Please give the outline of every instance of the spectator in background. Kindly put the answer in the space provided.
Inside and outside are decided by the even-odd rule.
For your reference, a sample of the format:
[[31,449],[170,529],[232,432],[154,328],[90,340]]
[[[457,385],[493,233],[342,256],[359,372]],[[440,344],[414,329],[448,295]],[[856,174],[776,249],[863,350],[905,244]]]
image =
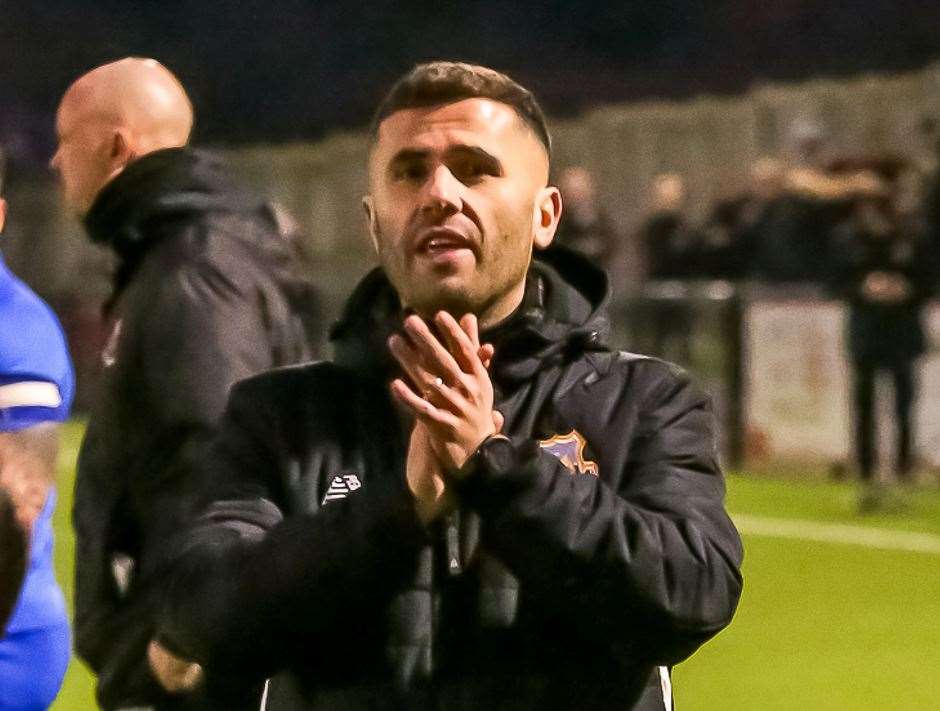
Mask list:
[[[73,374],[62,329],[51,309],[8,270],[0,255],[0,709],[7,711],[34,711],[47,708],[55,698],[65,674],[71,651],[69,626],[65,602],[54,576],[52,516],[55,504],[55,472],[58,443],[58,424],[68,417],[74,389]],[[5,224],[6,202],[0,197],[0,233]],[[4,180],[3,155],[0,151],[0,196]]]
[[650,215],[641,228],[641,240],[645,249],[648,279],[652,282],[646,285],[644,304],[635,315],[641,327],[636,336],[642,349],[653,355],[682,364],[690,364],[693,321],[692,308],[687,298],[687,286],[680,282],[699,276],[696,263],[697,235],[685,217],[686,192],[684,178],[676,173],[665,173],[656,176],[652,182],[650,196]]
[[737,280],[742,276],[747,265],[746,256],[743,250],[742,214],[747,196],[738,196],[728,199],[720,200],[714,204],[706,221],[699,230],[699,240],[696,250],[695,260],[697,273],[704,279]]
[[930,264],[921,233],[906,227],[898,216],[892,201],[893,196],[885,183],[879,195],[870,195],[856,200],[849,219],[838,229],[835,242],[835,286],[849,304],[848,339],[849,353],[854,373],[854,422],[856,455],[863,487],[859,509],[868,511],[878,507],[883,497],[876,480],[876,435],[874,385],[877,373],[885,372],[891,376],[894,387],[897,435],[895,473],[901,482],[910,483],[914,460],[912,438],[912,409],[917,397],[916,360],[926,347],[920,312],[930,293]]
[[653,178],[650,193],[650,214],[641,228],[641,238],[645,249],[648,277],[653,280],[680,279],[688,278],[695,275],[695,253],[697,238],[693,229],[688,223],[684,213],[686,202],[686,191],[684,178],[676,173],[662,173]]
[[704,228],[706,235],[704,242],[718,245],[719,250],[714,250],[713,265],[709,271],[718,278],[735,279],[757,278],[764,273],[761,265],[773,260],[772,249],[779,241],[774,234],[775,221],[784,191],[785,172],[781,162],[771,157],[761,157],[750,167],[748,185],[744,193],[737,198],[717,204]]
[[260,691],[244,689],[233,680],[217,683],[210,673],[202,693],[190,698],[166,694],[149,674],[145,650],[152,634],[153,587],[165,562],[167,539],[184,524],[199,486],[188,468],[215,430],[232,384],[265,369],[309,359],[312,338],[303,325],[313,288],[301,275],[294,247],[279,230],[271,207],[230,180],[226,168],[210,156],[187,147],[193,121],[192,106],[180,82],[155,60],[130,58],[101,66],[79,78],[66,92],[57,113],[58,148],[52,162],[59,175],[67,205],[82,218],[90,239],[114,251],[119,262],[108,310],[116,324],[101,359],[105,368],[100,396],[93,409],[79,458],[73,518],[76,531],[76,650],[98,675],[97,698],[104,710],[147,706],[157,709],[257,709]]
[[752,275],[755,269],[755,261],[761,256],[758,249],[772,242],[761,237],[772,223],[774,213],[784,189],[784,168],[778,160],[768,157],[762,157],[756,161],[749,171],[749,184],[742,194],[716,203],[702,229],[698,247],[696,251],[700,271],[708,278],[732,280],[742,279]]
[[920,135],[925,148],[914,161],[920,176],[921,204],[921,211],[925,224],[927,245],[930,250],[934,272],[932,279],[935,288],[940,285],[940,133],[935,119],[927,117],[922,120],[920,127]]
[[617,236],[609,219],[597,202],[593,175],[585,168],[576,166],[565,169],[559,177],[559,186],[564,202],[564,208],[557,236],[558,243],[580,252],[608,271],[617,252]]
[[856,196],[871,190],[874,182],[870,174],[862,171],[851,171],[835,174],[829,170],[825,133],[820,125],[812,121],[802,119],[794,122],[790,128],[791,162],[783,171],[783,190],[769,205],[752,236],[755,276],[769,282],[802,282],[825,283],[831,278],[831,243],[834,229],[847,215]]

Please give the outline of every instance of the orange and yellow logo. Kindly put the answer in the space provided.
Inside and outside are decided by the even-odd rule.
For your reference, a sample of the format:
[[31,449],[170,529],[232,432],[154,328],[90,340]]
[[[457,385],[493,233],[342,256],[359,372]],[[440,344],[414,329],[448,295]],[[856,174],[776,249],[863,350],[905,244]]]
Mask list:
[[584,449],[586,445],[586,440],[579,432],[573,430],[565,435],[555,435],[539,442],[541,447],[558,458],[567,469],[573,473],[590,474],[598,477],[598,466],[595,462],[586,460],[584,456]]

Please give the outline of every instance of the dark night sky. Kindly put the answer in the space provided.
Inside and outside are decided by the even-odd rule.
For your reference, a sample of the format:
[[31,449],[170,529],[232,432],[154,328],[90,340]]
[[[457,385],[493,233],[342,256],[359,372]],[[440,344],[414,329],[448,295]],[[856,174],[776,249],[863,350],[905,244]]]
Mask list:
[[917,0],[776,0],[762,3],[749,0],[610,2],[465,2],[372,0],[366,3],[301,0],[252,0],[213,2],[193,0],[6,0],[0,13],[0,135],[16,158],[28,162],[49,151],[55,102],[72,79],[95,64],[130,54],[156,57],[177,73],[192,94],[198,111],[197,140],[213,142],[272,141],[317,137],[331,130],[361,127],[390,81],[417,61],[435,58],[458,58],[485,63],[508,71],[534,89],[555,116],[604,102],[653,97],[680,97],[704,92],[735,93],[762,79],[782,80],[874,70],[885,71],[917,67],[940,55],[940,3]]

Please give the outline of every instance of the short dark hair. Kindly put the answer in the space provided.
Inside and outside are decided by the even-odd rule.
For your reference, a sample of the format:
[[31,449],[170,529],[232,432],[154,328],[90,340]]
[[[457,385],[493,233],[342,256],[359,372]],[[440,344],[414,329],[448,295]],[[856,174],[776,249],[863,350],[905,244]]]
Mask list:
[[484,66],[450,61],[438,61],[416,65],[396,82],[380,104],[372,120],[371,131],[374,138],[377,134],[380,123],[392,114],[402,110],[436,106],[473,98],[489,99],[510,106],[533,132],[545,148],[547,153],[551,156],[551,140],[544,114],[532,93],[505,74]]
[[5,179],[6,173],[6,160],[4,151],[1,145],[0,148],[0,197],[2,197],[4,190]]

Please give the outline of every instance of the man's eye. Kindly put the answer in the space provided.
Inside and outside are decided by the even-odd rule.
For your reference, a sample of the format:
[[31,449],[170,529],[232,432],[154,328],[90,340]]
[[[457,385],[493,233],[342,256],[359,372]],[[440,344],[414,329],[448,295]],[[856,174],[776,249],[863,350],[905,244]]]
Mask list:
[[416,181],[421,181],[426,177],[427,172],[424,166],[418,165],[409,165],[407,166],[402,166],[394,171],[394,177],[399,180]]
[[475,181],[479,180],[490,173],[486,166],[480,163],[474,162],[469,162],[454,167],[454,175],[462,182]]

